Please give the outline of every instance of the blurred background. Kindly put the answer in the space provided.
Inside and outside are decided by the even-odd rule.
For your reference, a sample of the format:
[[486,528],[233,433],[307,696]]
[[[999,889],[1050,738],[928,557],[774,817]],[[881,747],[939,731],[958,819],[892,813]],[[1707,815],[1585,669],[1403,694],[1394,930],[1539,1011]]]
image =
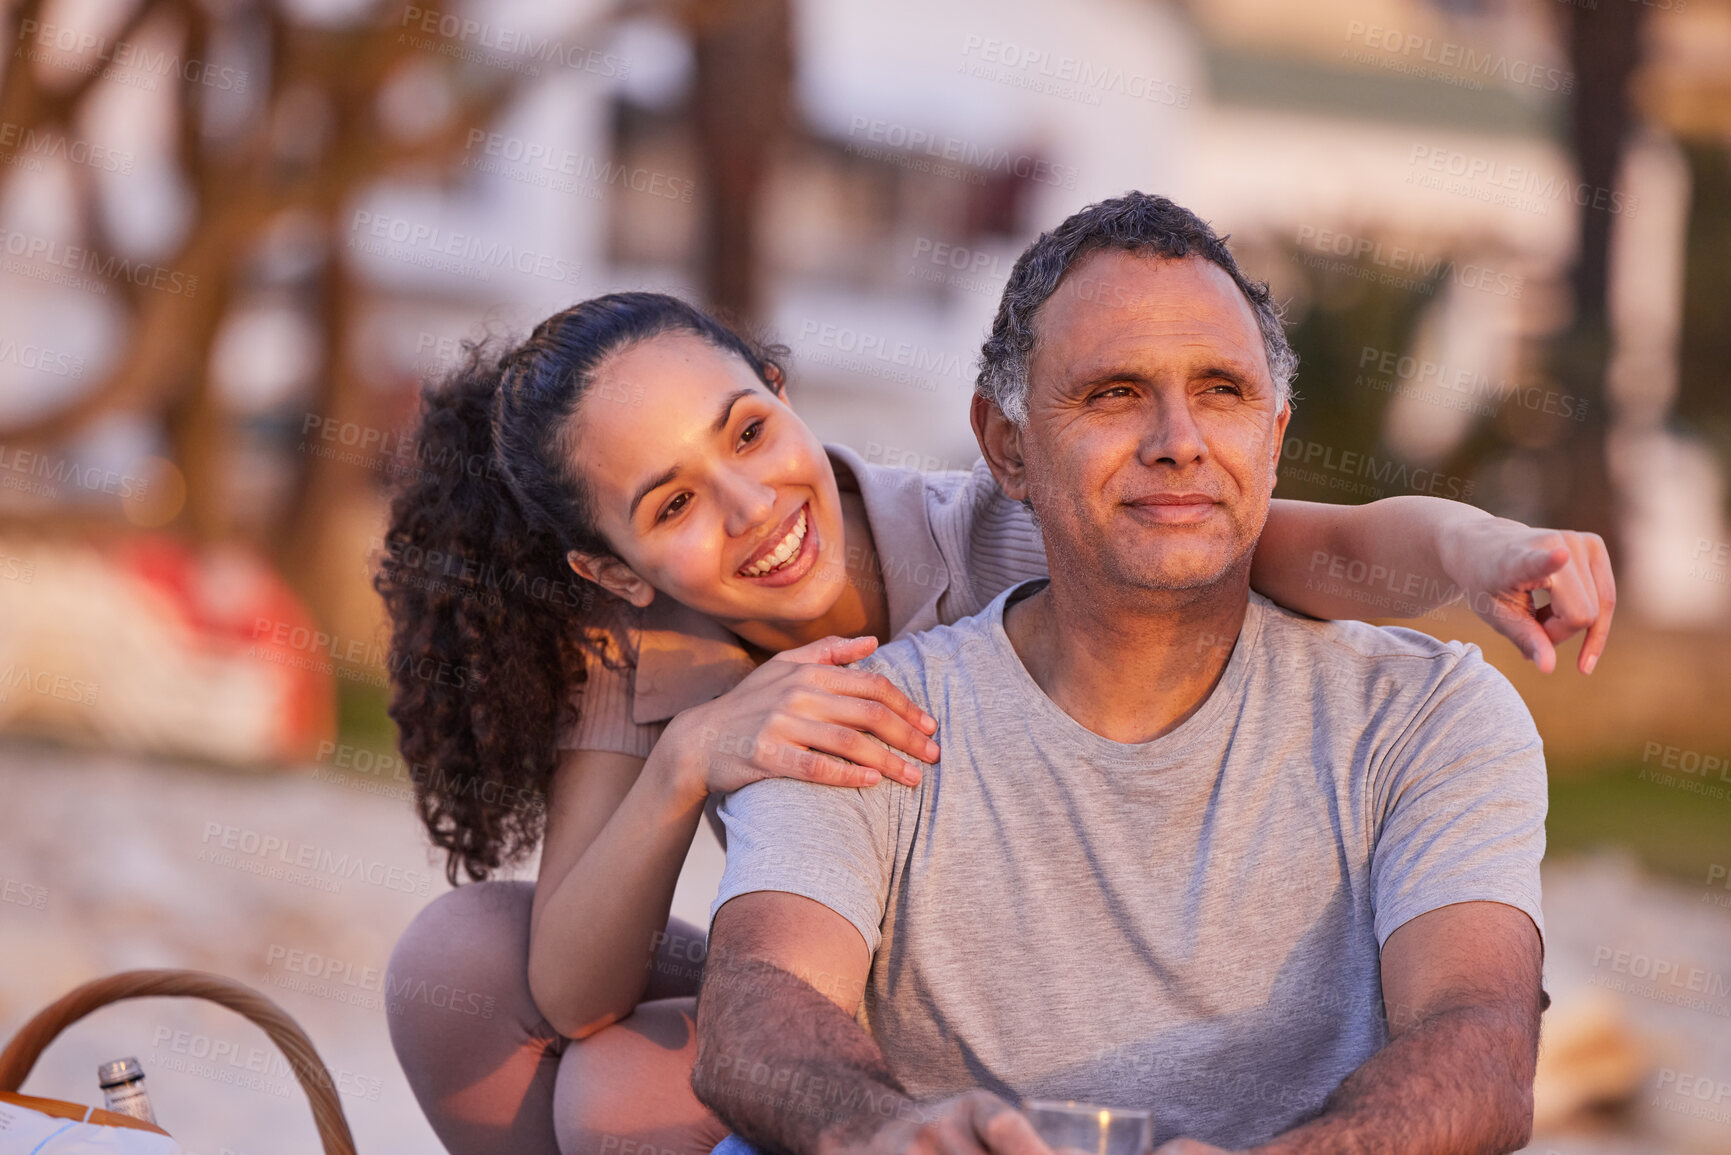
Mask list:
[[[1546,874],[1548,1014],[1534,1152],[1731,1152],[1731,528],[1731,0],[993,0],[628,0],[625,4],[350,0],[13,0],[0,27],[0,976],[0,1040],[71,984],[129,966],[199,966],[260,986],[303,1022],[336,1074],[363,1153],[437,1151],[389,1050],[380,976],[397,933],[447,883],[420,830],[388,717],[383,613],[371,586],[391,483],[429,466],[405,438],[421,384],[450,368],[467,339],[516,336],[577,299],[627,287],[680,291],[789,345],[795,403],[819,434],[885,464],[957,470],[978,456],[966,417],[976,353],[1010,266],[1026,242],[1084,204],[1134,188],[1164,193],[1230,234],[1242,263],[1282,299],[1302,362],[1278,494],[1333,502],[1432,492],[1530,522],[1596,530],[1612,544],[1621,595],[1609,651],[1591,679],[1573,671],[1574,643],[1545,677],[1458,606],[1417,625],[1478,643],[1524,694],[1545,738],[1553,784]],[[95,1102],[94,1063],[138,1054],[162,1121],[191,1151],[258,1155],[313,1147],[300,1091],[261,1034],[223,1012],[158,1000],[103,1012],[61,1037],[25,1090]],[[704,922],[721,854],[705,831],[688,861],[674,913]]]

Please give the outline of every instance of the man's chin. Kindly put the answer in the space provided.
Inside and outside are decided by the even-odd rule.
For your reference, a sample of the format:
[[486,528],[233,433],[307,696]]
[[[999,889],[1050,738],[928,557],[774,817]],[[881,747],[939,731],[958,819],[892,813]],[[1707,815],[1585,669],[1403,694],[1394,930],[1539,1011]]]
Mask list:
[[[1126,558],[1114,567],[1123,585],[1129,588],[1152,591],[1198,591],[1227,583],[1236,572],[1238,558],[1220,553],[1186,553],[1152,558]],[[1102,569],[1102,576],[1109,576],[1112,571]]]

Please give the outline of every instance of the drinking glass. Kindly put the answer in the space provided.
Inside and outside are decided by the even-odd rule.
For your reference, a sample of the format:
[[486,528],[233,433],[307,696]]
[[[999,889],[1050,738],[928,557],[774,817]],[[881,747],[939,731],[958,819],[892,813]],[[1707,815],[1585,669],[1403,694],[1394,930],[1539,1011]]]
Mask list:
[[1150,1111],[1109,1107],[1072,1101],[1024,1100],[1021,1106],[1024,1115],[1047,1145],[1060,1155],[1148,1155],[1152,1147],[1153,1119]]

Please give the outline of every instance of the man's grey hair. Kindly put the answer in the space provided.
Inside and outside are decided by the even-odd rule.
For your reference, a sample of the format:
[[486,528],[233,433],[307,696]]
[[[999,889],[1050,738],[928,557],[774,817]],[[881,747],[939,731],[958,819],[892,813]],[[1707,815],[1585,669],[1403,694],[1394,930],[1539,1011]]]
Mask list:
[[1223,237],[1193,213],[1162,197],[1134,191],[1087,206],[1030,244],[1017,261],[1007,281],[989,337],[982,348],[975,393],[993,402],[1015,426],[1026,425],[1029,369],[1035,342],[1034,322],[1041,307],[1051,297],[1066,274],[1084,257],[1099,250],[1119,250],[1158,258],[1177,259],[1193,256],[1212,262],[1229,275],[1251,304],[1261,335],[1279,406],[1293,402],[1291,383],[1298,359],[1287,340],[1279,311],[1265,282],[1250,281],[1239,269]]

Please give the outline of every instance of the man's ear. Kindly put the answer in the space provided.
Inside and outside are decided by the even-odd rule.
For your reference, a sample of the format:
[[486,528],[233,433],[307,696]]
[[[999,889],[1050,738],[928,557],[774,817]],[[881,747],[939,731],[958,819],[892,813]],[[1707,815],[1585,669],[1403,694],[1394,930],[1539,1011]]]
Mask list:
[[578,575],[639,608],[648,607],[655,595],[655,590],[623,561],[610,555],[583,554],[573,549],[567,553],[568,566]]
[[977,442],[988,465],[1003,492],[1012,500],[1023,501],[1028,497],[1028,492],[1021,440],[1021,430],[1009,420],[995,402],[975,394],[971,403],[970,416]]
[[1285,432],[1288,427],[1292,413],[1291,404],[1288,402],[1283,404],[1276,417],[1271,473],[1277,485],[1278,481],[1278,469],[1282,454]]

